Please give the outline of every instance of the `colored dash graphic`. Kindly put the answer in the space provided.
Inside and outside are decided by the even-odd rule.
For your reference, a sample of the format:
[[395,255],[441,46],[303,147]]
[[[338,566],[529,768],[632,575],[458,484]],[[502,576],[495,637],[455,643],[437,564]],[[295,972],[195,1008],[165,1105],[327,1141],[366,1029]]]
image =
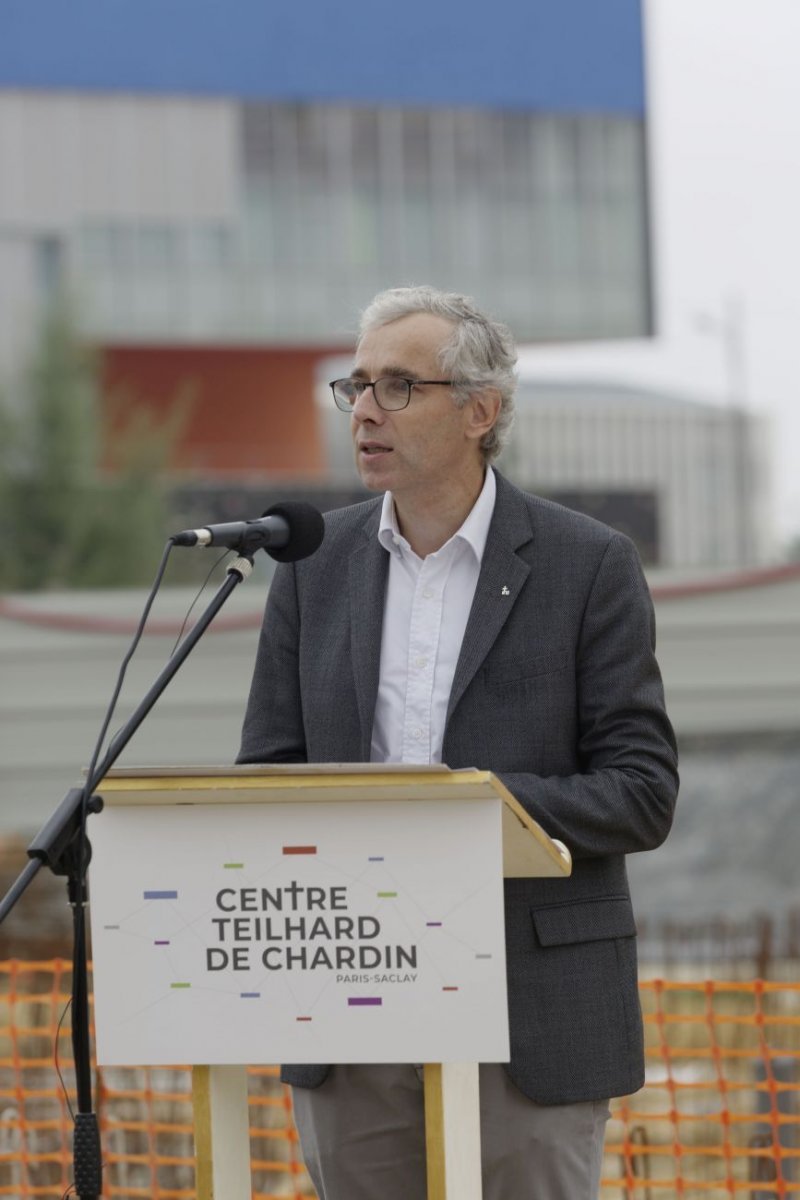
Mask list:
[[446,992],[455,992],[460,989],[456,986],[445,986],[441,989]]
[[442,927],[442,921],[429,921],[425,923],[427,927]]
[[191,988],[191,983],[187,982],[175,982],[170,985],[171,989],[187,989]]
[[244,868],[244,862],[231,862],[223,864],[223,869],[230,870],[236,870]]
[[382,998],[378,997],[350,997],[347,1002],[349,1006],[357,1007],[368,1006],[382,1006]]
[[284,846],[282,851],[284,855],[317,855],[317,846]]
[[385,861],[384,856],[369,856],[367,861],[374,862],[381,862]]
[[169,940],[155,940],[153,945],[162,946],[166,946],[171,944]]
[[296,1018],[296,1022],[311,1022],[312,1018],[308,1016],[300,1016]]
[[259,992],[240,992],[240,998],[261,998],[261,993]]
[[143,896],[145,900],[178,899],[178,890],[151,890],[149,891],[144,891]]
[[399,894],[395,891],[379,891],[377,894],[378,898],[394,898]]

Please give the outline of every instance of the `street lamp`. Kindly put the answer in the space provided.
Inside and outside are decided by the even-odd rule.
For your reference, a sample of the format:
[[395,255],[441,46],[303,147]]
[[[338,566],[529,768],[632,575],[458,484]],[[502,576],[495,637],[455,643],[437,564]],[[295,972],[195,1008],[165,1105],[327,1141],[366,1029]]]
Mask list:
[[751,514],[754,485],[753,473],[747,443],[747,397],[748,391],[744,300],[740,294],[731,292],[724,297],[720,311],[716,313],[703,312],[696,315],[695,326],[698,332],[718,338],[724,355],[726,383],[726,395],[732,430],[734,466],[738,483],[733,489],[736,517],[736,537],[739,565],[746,566],[755,560]]

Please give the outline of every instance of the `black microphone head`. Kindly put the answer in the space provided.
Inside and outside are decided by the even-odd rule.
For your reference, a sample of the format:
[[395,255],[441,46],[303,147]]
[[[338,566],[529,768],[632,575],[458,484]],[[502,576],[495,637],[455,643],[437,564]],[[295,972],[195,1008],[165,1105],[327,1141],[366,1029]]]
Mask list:
[[322,514],[311,504],[300,501],[284,501],[271,507],[262,514],[263,517],[272,516],[281,516],[289,525],[289,541],[280,548],[265,547],[266,551],[273,559],[283,562],[297,561],[313,554],[319,547],[323,540],[325,528]]

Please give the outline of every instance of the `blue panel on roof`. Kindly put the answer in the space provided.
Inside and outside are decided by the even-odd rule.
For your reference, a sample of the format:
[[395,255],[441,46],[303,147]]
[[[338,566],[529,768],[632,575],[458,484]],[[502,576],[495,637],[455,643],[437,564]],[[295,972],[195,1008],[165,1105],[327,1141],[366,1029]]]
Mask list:
[[0,7],[0,87],[204,94],[266,100],[334,101],[434,106],[467,105],[559,111],[644,112],[641,0],[445,0],[406,0],[402,3],[375,4],[375,0],[348,0],[344,5],[325,0],[23,0],[2,0]]

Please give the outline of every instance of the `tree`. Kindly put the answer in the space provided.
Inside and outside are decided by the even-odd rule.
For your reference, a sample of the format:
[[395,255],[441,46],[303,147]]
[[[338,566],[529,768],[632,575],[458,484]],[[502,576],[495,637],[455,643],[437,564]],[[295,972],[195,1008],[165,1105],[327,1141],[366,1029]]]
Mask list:
[[165,535],[167,509],[163,475],[169,456],[186,413],[186,403],[176,403],[161,423],[139,407],[118,397],[105,406],[101,401],[100,358],[79,336],[71,308],[62,300],[47,313],[31,363],[17,392],[0,403],[0,586],[7,590],[134,585],[150,581]]

